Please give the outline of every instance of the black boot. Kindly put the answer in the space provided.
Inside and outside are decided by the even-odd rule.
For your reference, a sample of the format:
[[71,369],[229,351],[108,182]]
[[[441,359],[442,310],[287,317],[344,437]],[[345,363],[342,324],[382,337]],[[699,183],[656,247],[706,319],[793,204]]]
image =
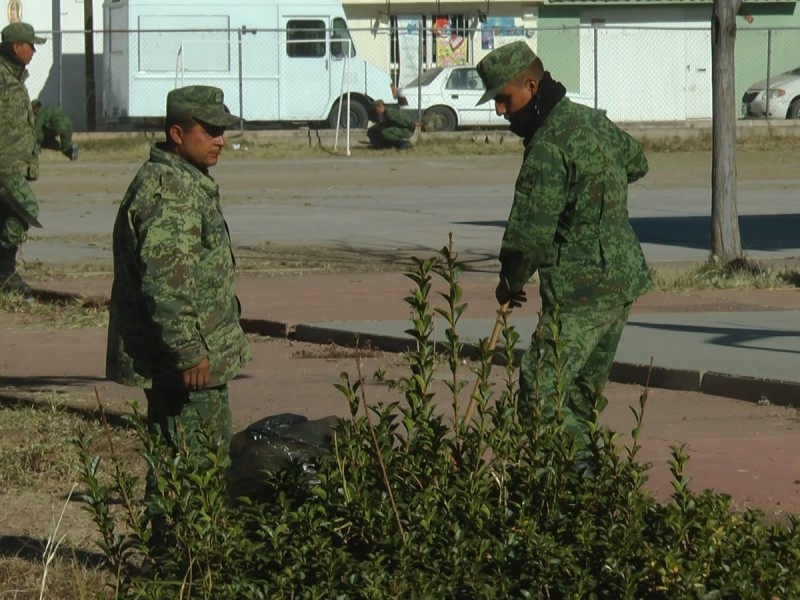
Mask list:
[[16,264],[17,246],[7,249],[0,246],[0,293],[17,293],[27,297],[31,296],[31,289],[16,271]]

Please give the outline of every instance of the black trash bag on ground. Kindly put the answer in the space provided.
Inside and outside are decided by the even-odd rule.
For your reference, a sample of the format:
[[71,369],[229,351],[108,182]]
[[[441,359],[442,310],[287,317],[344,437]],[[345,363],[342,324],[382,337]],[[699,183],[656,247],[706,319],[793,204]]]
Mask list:
[[230,496],[236,498],[243,496],[256,497],[260,496],[262,472],[282,470],[298,464],[307,476],[310,484],[316,480],[314,462],[316,458],[331,451],[333,434],[340,421],[339,417],[331,416],[309,421],[305,416],[289,413],[269,416],[254,423],[232,436],[230,454],[232,463],[228,473],[228,485]]

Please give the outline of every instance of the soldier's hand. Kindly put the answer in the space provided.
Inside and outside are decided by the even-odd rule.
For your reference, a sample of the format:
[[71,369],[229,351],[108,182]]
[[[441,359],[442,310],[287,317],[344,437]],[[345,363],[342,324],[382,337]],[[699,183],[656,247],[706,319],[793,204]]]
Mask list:
[[503,305],[508,304],[508,308],[511,309],[521,306],[527,299],[526,292],[522,290],[515,292],[510,291],[506,283],[501,281],[496,288],[495,295],[499,304]]
[[185,388],[189,390],[200,390],[206,388],[210,380],[210,363],[208,358],[206,357],[198,364],[190,368],[183,371],[183,383]]

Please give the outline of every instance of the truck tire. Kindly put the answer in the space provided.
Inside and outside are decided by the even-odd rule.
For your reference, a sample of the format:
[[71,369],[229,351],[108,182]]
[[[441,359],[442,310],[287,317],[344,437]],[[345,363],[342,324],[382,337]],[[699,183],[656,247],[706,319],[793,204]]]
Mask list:
[[[350,99],[350,125],[351,129],[366,129],[369,121],[369,114],[367,108],[358,100]],[[332,129],[337,129],[337,118],[339,115],[339,102],[343,102],[340,123],[341,128],[347,128],[347,100],[340,100],[335,102],[331,110],[328,120],[328,126]]]
[[800,97],[793,100],[788,109],[786,119],[800,119]]
[[454,131],[457,125],[457,119],[455,113],[447,107],[443,106],[433,106],[424,113],[423,119],[425,124],[426,131],[445,132]]

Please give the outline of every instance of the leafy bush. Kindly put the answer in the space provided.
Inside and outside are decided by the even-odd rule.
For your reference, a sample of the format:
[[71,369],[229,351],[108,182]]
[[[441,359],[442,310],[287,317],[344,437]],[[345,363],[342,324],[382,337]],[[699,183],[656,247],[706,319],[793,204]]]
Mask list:
[[[643,489],[648,467],[636,461],[646,391],[632,410],[635,422],[632,445],[620,448],[617,435],[601,426],[591,426],[591,454],[576,454],[576,444],[561,422],[545,424],[538,411],[523,425],[516,410],[513,356],[517,333],[505,327],[502,348],[494,354],[483,341],[473,374],[477,377],[475,419],[464,421],[463,347],[456,330],[463,311],[457,259],[448,246],[436,258],[414,261],[412,293],[405,299],[413,313],[410,330],[416,348],[407,354],[409,373],[396,382],[403,399],[376,405],[367,402],[360,365],[354,378],[343,372],[337,387],[348,401],[350,416],[336,431],[332,452],[317,462],[313,479],[300,467],[265,474],[259,496],[230,503],[225,494],[226,457],[209,441],[205,454],[171,453],[161,440],[150,438],[138,414],[131,418],[142,440],[144,459],[157,471],[161,499],[147,507],[167,523],[172,534],[167,544],[153,544],[143,505],[131,500],[139,484],[117,463],[111,485],[100,484],[98,460],[90,455],[86,435],[79,440],[85,501],[99,528],[103,552],[119,576],[116,596],[136,598],[340,598],[345,599],[488,598],[800,598],[800,520],[791,516],[787,525],[766,525],[758,511],[734,512],[726,495],[691,493],[685,473],[687,457],[681,448],[672,449],[673,494],[669,502],[659,505]],[[435,407],[433,386],[439,364],[447,364],[445,380],[453,412],[445,416]],[[433,309],[430,296],[435,277],[445,282],[444,308]],[[491,360],[504,362],[504,383],[496,389],[488,382]],[[446,322],[446,341],[436,347],[431,339],[435,314]],[[547,399],[560,407],[563,397]]]

